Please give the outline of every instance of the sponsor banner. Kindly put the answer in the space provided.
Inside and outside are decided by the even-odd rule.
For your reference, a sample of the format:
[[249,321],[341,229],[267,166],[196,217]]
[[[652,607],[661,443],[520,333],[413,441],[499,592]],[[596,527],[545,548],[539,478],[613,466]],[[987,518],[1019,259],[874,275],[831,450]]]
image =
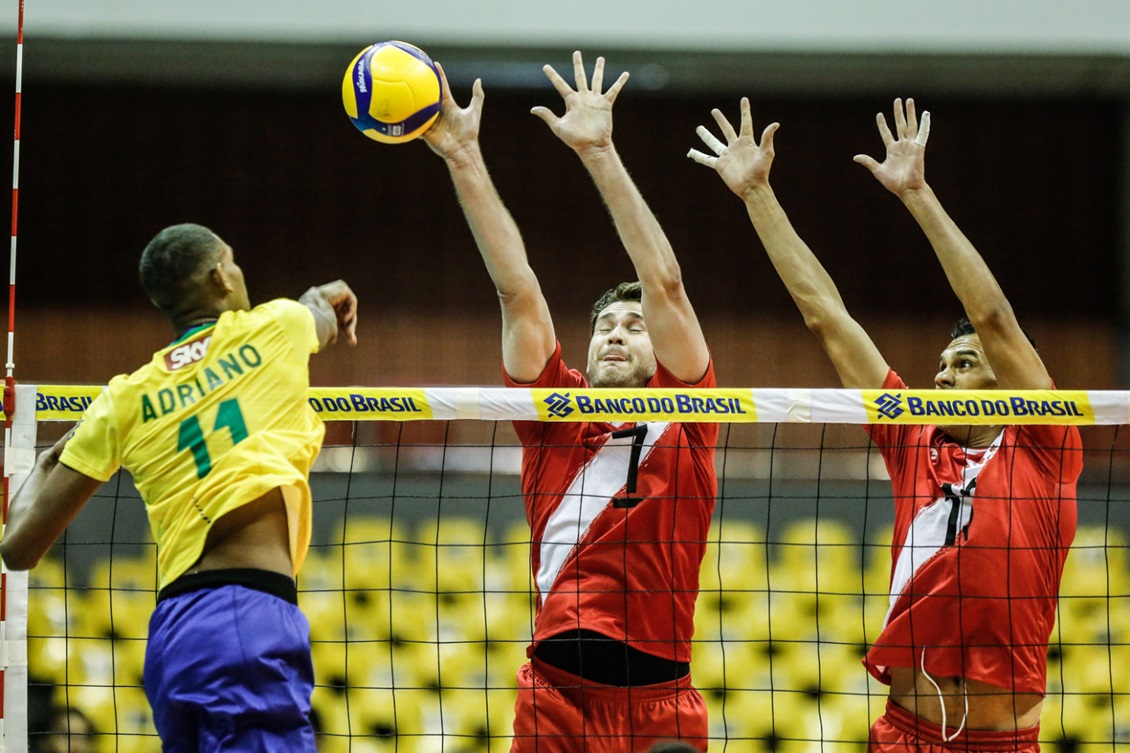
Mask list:
[[66,386],[44,385],[37,388],[35,405],[36,411],[36,419],[40,421],[51,420],[78,421],[85,409],[103,390],[103,386]]
[[1095,424],[1095,415],[1087,392],[1042,390],[1012,393],[998,390],[862,390],[869,423],[926,424],[977,424],[981,425],[1010,424]]
[[706,422],[753,422],[757,420],[752,392],[747,389],[711,389],[707,390],[687,389],[590,389],[568,390],[532,389],[533,401],[541,421],[609,421],[630,422],[653,421]]
[[323,420],[429,420],[435,418],[424,388],[312,388],[309,392],[309,404]]
[[[1130,424],[1130,393],[1122,391],[1033,391],[769,389],[583,389],[566,390],[506,388],[311,388],[308,403],[323,420],[444,420],[459,419],[632,422],[643,421],[685,421],[732,423],[777,422],[934,424]],[[77,421],[87,406],[102,392],[103,386],[41,385],[36,388],[36,419],[42,421]]]

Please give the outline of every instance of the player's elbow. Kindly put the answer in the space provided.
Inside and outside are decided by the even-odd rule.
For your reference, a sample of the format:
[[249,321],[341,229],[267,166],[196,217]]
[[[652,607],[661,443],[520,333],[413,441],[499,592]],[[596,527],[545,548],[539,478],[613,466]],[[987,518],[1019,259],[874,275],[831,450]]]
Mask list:
[[519,317],[541,312],[546,306],[544,297],[536,278],[526,278],[515,284],[505,288],[497,286],[496,291],[502,310],[511,315]]
[[806,326],[820,341],[824,341],[833,335],[837,328],[838,323],[837,318],[831,315],[826,309],[820,308],[815,308],[804,311],[804,321]]
[[645,309],[656,310],[661,307],[674,310],[689,309],[691,304],[677,266],[673,270],[674,274],[666,276],[656,280],[641,280]]
[[23,571],[32,569],[37,565],[42,553],[29,550],[28,548],[19,546],[18,542],[5,537],[0,543],[0,557],[8,570],[15,571]]

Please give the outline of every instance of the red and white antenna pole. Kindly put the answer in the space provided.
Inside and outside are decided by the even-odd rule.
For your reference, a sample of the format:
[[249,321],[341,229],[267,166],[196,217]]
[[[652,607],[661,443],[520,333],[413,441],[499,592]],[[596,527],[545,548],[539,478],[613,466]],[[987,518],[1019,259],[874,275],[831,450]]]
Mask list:
[[[5,424],[4,433],[4,463],[2,513],[3,523],[7,522],[11,468],[12,418],[15,406],[14,351],[14,332],[17,242],[18,191],[23,46],[24,0],[18,0],[18,13],[15,89],[13,170],[12,195],[7,348],[3,402]],[[0,669],[0,746],[5,746],[7,726],[4,715],[8,658],[7,631],[8,603],[8,574],[6,569],[0,569],[0,636],[4,641],[2,648],[5,668]]]
[[[4,400],[6,426],[10,427],[11,419],[10,404],[14,399],[14,332],[18,212],[18,196],[22,79],[24,0],[19,0],[17,36],[15,92],[12,195],[9,289],[7,351]],[[7,507],[5,495],[5,521]]]

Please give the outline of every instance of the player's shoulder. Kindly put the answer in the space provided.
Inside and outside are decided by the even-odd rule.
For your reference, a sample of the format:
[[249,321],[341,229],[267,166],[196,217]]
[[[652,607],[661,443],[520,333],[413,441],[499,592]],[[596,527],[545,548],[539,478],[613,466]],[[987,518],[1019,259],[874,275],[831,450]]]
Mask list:
[[298,301],[286,298],[278,298],[258,305],[247,311],[226,312],[219,321],[219,326],[226,330],[230,328],[240,330],[258,330],[275,327],[279,327],[289,332],[306,330],[314,327],[313,315],[307,307]]
[[295,300],[287,298],[277,298],[258,305],[247,312],[242,312],[248,317],[258,319],[264,319],[272,321],[289,322],[297,320],[312,320],[313,316],[309,309],[303,304]]
[[148,383],[154,375],[157,368],[157,364],[163,362],[165,353],[173,346],[169,345],[155,352],[149,361],[131,372],[116,375],[109,380],[103,393],[111,398],[122,393],[130,390],[139,385]]

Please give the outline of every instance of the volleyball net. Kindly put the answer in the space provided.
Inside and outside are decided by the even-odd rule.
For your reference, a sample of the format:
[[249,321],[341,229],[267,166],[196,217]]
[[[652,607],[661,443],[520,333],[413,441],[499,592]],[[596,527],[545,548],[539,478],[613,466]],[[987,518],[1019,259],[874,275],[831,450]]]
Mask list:
[[[510,750],[517,671],[533,633],[536,591],[530,568],[530,534],[520,485],[521,449],[510,421],[707,421],[721,424],[716,457],[719,490],[700,574],[691,665],[693,680],[708,704],[711,751],[864,751],[869,724],[883,711],[888,689],[871,678],[860,661],[882,626],[889,604],[892,492],[884,463],[861,426],[866,423],[1071,424],[1083,426],[1084,468],[1078,491],[1079,527],[1064,574],[1048,659],[1048,688],[1039,733],[1046,750],[1130,750],[1130,573],[1130,448],[1123,425],[1130,422],[1130,392],[1003,392],[770,389],[664,390],[534,390],[495,388],[315,388],[309,403],[327,422],[327,439],[310,480],[314,496],[314,541],[299,578],[299,603],[310,622],[316,682],[313,704],[320,751],[489,752]],[[106,483],[35,571],[4,574],[4,749],[25,750],[46,723],[39,715],[50,706],[73,706],[92,722],[94,750],[129,753],[159,747],[141,682],[147,624],[156,599],[156,557],[144,509],[127,473]],[[4,468],[16,489],[36,456],[78,418],[100,387],[19,386]],[[173,410],[179,397],[159,394],[154,411]]]

